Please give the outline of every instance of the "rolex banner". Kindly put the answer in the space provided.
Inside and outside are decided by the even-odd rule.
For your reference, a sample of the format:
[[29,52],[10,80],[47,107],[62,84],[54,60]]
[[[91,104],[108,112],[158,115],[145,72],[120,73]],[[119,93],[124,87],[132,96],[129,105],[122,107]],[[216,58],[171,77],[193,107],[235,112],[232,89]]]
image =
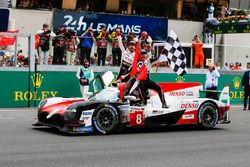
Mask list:
[[[43,99],[51,97],[80,97],[79,83],[75,76],[75,72],[66,72],[62,71],[58,72],[48,71],[40,72],[36,74],[32,73],[29,75],[28,71],[5,71],[1,70],[0,73],[1,77],[0,78],[1,87],[2,87],[0,95],[0,108],[21,107],[37,107],[40,101]],[[230,95],[232,104],[241,104],[244,97],[244,92],[240,86],[242,75],[227,75],[222,75],[219,79],[219,85],[218,90],[221,90],[225,85],[230,84]],[[183,76],[178,76],[177,74],[169,73],[167,74],[167,78],[165,73],[158,73],[154,74],[151,74],[150,78],[157,82],[201,82],[204,86],[205,78],[205,74],[187,74]],[[184,95],[190,92],[183,91],[178,93],[173,92],[172,95],[175,96],[179,96]],[[15,76],[15,79],[19,82],[13,82],[13,78],[9,76]],[[90,91],[93,91],[92,83],[91,82]],[[201,97],[205,97],[205,94],[201,94]],[[95,73],[95,77],[96,75],[99,73]]]

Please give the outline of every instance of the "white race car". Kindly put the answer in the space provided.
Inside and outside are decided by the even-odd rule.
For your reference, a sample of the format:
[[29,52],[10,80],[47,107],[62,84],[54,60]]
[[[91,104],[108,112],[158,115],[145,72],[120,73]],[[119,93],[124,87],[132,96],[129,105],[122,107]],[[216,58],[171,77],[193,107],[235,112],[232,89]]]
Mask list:
[[[230,123],[228,115],[230,107],[229,86],[225,86],[223,90],[220,92],[219,100],[215,100],[206,98],[200,98],[200,93],[202,90],[202,84],[198,83],[159,83],[164,93],[169,108],[163,108],[157,93],[152,90],[149,91],[150,93],[146,106],[138,106],[138,99],[133,96],[125,96],[126,101],[120,101],[120,93],[117,87],[108,87],[114,77],[112,72],[107,72],[102,75],[97,76],[94,81],[94,87],[97,92],[92,95],[87,99],[77,98],[63,98],[59,97],[53,98],[48,98],[41,101],[38,108],[38,122],[33,126],[44,126],[55,127],[64,132],[71,133],[90,133],[95,132],[103,134],[108,134],[124,127],[142,127],[154,125],[168,125],[177,124],[181,125],[186,124],[196,124],[208,128],[213,128],[220,123]],[[102,90],[97,91],[97,86],[102,87]]]

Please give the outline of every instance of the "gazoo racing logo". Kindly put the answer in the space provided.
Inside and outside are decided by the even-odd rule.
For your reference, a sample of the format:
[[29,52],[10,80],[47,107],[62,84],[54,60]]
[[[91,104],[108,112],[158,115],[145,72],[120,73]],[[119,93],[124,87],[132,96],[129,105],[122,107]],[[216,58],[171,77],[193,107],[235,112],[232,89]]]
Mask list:
[[[24,91],[26,92],[20,91],[14,91],[14,101],[27,101],[34,100],[39,101],[46,98],[51,97],[57,97],[55,96],[59,93],[56,91],[39,91],[35,90],[37,91]],[[38,89],[39,88],[40,88],[43,82],[44,76],[41,75],[43,74],[36,73],[31,76],[31,80],[34,88]]]
[[194,109],[199,107],[199,103],[185,103],[181,104],[181,109]]
[[[140,34],[141,30],[141,25],[129,25],[117,24],[103,23],[102,22],[96,23],[94,24],[93,22],[89,23],[85,22],[84,20],[84,16],[79,17],[78,19],[74,19],[74,17],[73,16],[68,14],[69,15],[65,15],[64,18],[66,20],[63,24],[64,26],[65,24],[68,28],[79,31],[85,31],[90,25],[93,29],[93,31],[100,31],[102,26],[104,25],[107,27],[107,31],[110,32],[114,31],[117,26],[119,25],[121,28],[123,33],[127,34],[129,32],[133,32],[136,34]],[[95,16],[93,16],[93,19],[95,19]]]

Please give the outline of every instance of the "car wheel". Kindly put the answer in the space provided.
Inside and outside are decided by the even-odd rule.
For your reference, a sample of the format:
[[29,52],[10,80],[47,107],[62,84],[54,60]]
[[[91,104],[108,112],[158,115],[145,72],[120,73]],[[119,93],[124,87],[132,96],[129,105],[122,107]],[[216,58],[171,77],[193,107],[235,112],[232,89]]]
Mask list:
[[207,129],[211,129],[215,127],[218,121],[218,114],[216,106],[213,103],[209,102],[205,102],[204,105],[203,103],[199,109],[199,113],[198,117],[199,115],[198,121],[199,119],[199,123],[203,128]]
[[103,134],[109,134],[115,131],[119,124],[119,113],[116,108],[111,105],[107,104],[102,105],[98,106],[94,112],[92,119],[93,126],[96,132]]

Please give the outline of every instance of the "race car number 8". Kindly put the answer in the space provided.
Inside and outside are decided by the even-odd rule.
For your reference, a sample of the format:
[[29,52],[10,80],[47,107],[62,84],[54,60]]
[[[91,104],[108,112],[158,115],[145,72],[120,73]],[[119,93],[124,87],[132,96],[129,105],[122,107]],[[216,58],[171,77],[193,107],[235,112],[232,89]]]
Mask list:
[[137,114],[136,117],[136,124],[140,125],[142,122],[142,115],[141,114]]
[[133,126],[140,126],[144,124],[144,118],[143,111],[139,110],[137,110],[135,111],[130,113],[130,125]]

